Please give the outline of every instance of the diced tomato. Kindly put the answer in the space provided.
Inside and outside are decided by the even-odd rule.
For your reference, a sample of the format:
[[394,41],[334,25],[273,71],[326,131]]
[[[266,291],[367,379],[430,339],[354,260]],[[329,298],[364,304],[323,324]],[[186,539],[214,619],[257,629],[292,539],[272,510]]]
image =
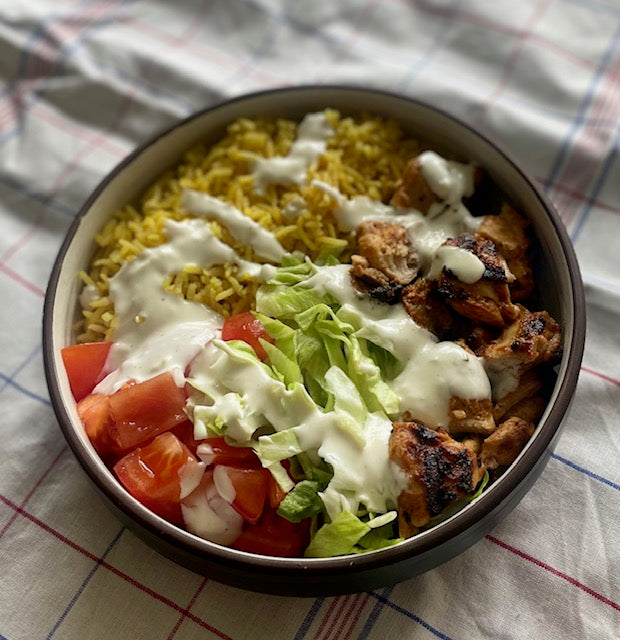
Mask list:
[[268,498],[270,507],[274,509],[278,508],[280,504],[287,494],[280,486],[271,474],[269,474],[268,489]]
[[221,465],[249,468],[261,468],[260,461],[251,447],[232,446],[227,443],[224,437],[211,437],[198,442],[201,447],[200,457],[208,464]]
[[114,423],[111,412],[109,397],[101,394],[91,394],[79,401],[77,407],[78,414],[82,422],[88,436],[96,451],[107,461],[123,453],[123,451],[112,435],[112,428]]
[[91,392],[99,381],[112,343],[108,342],[97,342],[72,345],[62,349],[61,354],[72,392],[76,401],[80,401]]
[[278,515],[273,511],[268,511],[260,522],[254,525],[248,525],[232,546],[239,550],[266,555],[288,557],[303,557],[303,553],[309,542],[310,518],[298,523],[292,523]]
[[114,465],[114,472],[129,493],[154,512],[164,518],[177,524],[182,524],[180,501],[181,482],[179,472],[186,465],[200,465],[199,461],[194,457],[186,446],[172,433],[167,432],[161,434],[145,447],[138,447],[125,456]]
[[235,495],[231,505],[248,523],[255,524],[259,520],[263,512],[267,495],[269,476],[269,472],[264,469],[250,469],[218,465],[218,473],[225,472],[232,485]]
[[184,390],[177,387],[171,374],[166,372],[146,381],[122,388],[110,397],[111,413],[115,423],[112,428],[113,437],[123,449],[131,448],[150,439],[159,434],[170,429],[187,420],[187,416],[183,410],[185,402]]
[[184,422],[174,427],[170,432],[178,437],[181,442],[195,455],[198,445],[205,441],[194,440],[194,425],[189,419]]
[[267,357],[266,351],[259,342],[259,337],[271,343],[275,341],[268,335],[260,321],[256,319],[251,312],[246,312],[226,318],[224,322],[222,330],[222,339],[226,341],[231,340],[242,340],[252,346],[257,356],[264,361]]

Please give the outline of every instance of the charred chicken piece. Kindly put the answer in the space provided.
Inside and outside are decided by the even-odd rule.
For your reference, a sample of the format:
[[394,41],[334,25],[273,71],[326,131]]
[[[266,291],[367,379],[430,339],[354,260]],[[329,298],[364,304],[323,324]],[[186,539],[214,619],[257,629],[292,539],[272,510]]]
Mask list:
[[560,327],[547,311],[531,312],[524,307],[519,305],[519,315],[510,325],[505,328],[498,338],[487,346],[482,353],[487,368],[490,372],[510,370],[515,375],[520,375],[533,366],[551,361],[559,355],[561,350],[561,342]]
[[432,191],[422,173],[418,158],[412,158],[408,162],[399,181],[396,185],[395,192],[390,203],[394,206],[404,208],[413,208],[426,215],[430,209],[431,205],[440,201],[439,197]]
[[403,306],[415,323],[432,333],[440,339],[446,339],[450,334],[454,324],[454,316],[452,311],[438,295],[436,282],[425,278],[418,278],[415,282],[404,288],[401,299]]
[[435,516],[439,515],[453,501],[472,492],[480,481],[484,473],[484,468],[480,467],[476,456],[468,446],[453,439],[443,429],[431,430],[419,421],[394,423],[389,443],[389,456],[408,476],[408,487],[398,496],[399,532],[402,537],[409,537],[415,534]]
[[480,455],[481,462],[487,469],[492,470],[511,464],[519,454],[535,430],[534,424],[517,417],[512,417],[500,424],[495,432],[486,438],[482,444]]
[[445,246],[453,246],[466,250],[473,254],[483,263],[485,270],[482,277],[473,284],[464,283],[445,268],[438,276],[438,291],[450,306],[458,313],[474,321],[488,325],[502,327],[518,315],[518,308],[512,303],[508,286],[514,279],[505,260],[498,252],[493,242],[478,234],[465,233],[444,242]]
[[419,268],[417,255],[409,239],[405,227],[397,223],[391,223],[375,220],[361,222],[357,231],[357,245],[358,255],[352,257],[351,274],[358,289],[366,292],[387,302],[395,302],[400,296],[403,286],[409,284],[416,276]]
[[515,279],[509,286],[512,300],[517,302],[526,300],[531,294],[534,287],[532,266],[529,254],[530,240],[527,231],[528,221],[507,203],[503,203],[500,213],[496,215],[488,215],[483,217],[477,233],[492,241],[501,255],[506,259],[509,268]]

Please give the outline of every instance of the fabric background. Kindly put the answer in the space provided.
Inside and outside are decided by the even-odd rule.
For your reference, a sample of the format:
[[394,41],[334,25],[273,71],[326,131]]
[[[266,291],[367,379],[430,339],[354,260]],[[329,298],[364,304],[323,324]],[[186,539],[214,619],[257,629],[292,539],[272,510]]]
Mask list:
[[[353,0],[300,2],[274,0],[2,0],[0,12],[0,640],[67,639],[346,639],[603,639],[620,637],[620,168],[620,2],[616,0],[523,0],[519,2],[471,0]],[[576,396],[554,455],[538,482],[512,514],[469,551],[434,570],[391,588],[334,598],[283,598],[250,593],[218,584],[174,565],[140,542],[108,512],[67,448],[50,405],[42,367],[41,336],[42,302],[53,260],[72,218],[99,180],[138,144],[177,119],[225,98],[268,87],[327,82],[359,83],[429,100],[474,124],[514,153],[555,203],[575,245],[585,281],[589,322],[586,350]]]

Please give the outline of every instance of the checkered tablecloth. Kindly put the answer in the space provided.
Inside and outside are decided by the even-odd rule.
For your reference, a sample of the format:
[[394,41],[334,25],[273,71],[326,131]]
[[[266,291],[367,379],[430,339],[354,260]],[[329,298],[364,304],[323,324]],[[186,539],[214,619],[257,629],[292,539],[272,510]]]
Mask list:
[[[186,640],[192,638],[319,640],[360,639],[620,639],[620,31],[619,0],[311,0],[1,0],[0,5],[0,640],[75,639]],[[227,587],[176,566],[140,542],[107,511],[66,446],[50,405],[42,368],[41,337],[42,301],[56,251],[77,210],[101,178],[139,143],[177,119],[225,98],[268,87],[327,82],[357,83],[392,90],[430,101],[473,123],[513,152],[555,203],[575,245],[586,285],[589,334],[577,393],[556,450],[539,481],[511,515],[467,552],[430,572],[388,589],[334,598],[287,598],[261,595]]]

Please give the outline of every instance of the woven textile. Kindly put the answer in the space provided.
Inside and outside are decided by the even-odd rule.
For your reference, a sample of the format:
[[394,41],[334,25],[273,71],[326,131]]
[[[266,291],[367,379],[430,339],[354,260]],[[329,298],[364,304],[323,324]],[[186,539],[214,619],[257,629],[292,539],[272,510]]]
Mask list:
[[[476,639],[596,640],[620,637],[620,182],[620,3],[616,0],[444,0],[356,0],[297,2],[287,0],[3,0],[0,11],[0,640],[75,639],[189,640],[198,638],[303,640]],[[42,367],[41,334],[42,303],[54,257],[76,212],[102,177],[129,152],[160,129],[201,108],[253,90],[286,85],[340,82],[362,84],[418,97],[442,107],[473,124],[514,153],[556,205],[575,246],[585,282],[589,333],[577,392],[556,450],[539,480],[515,510],[487,536],[463,554],[436,569],[391,588],[333,598],[286,598],[256,594],[224,586],[176,566],[140,542],[108,512],[68,449],[51,408]]]

